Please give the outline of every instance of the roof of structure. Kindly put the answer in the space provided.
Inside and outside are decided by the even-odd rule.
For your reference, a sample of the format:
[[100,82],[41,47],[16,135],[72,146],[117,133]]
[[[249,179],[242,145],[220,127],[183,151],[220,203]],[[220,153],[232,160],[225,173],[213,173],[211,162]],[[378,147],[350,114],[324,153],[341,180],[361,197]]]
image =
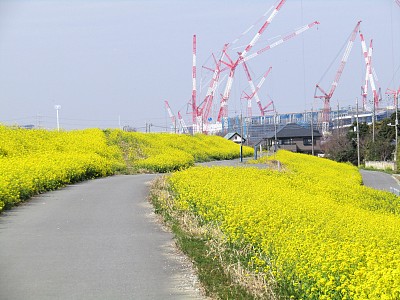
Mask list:
[[230,139],[234,137],[236,135],[238,135],[240,138],[240,134],[239,134],[236,132],[231,132],[227,133],[224,137],[226,139]]
[[[310,128],[303,127],[297,124],[293,123],[289,123],[284,126],[283,127],[278,129],[276,134],[277,138],[286,138],[305,137],[311,137],[311,132]],[[320,137],[322,136],[320,132],[314,129],[313,133],[314,137]],[[274,137],[275,133],[273,132],[268,132],[265,137],[266,138],[270,138]]]

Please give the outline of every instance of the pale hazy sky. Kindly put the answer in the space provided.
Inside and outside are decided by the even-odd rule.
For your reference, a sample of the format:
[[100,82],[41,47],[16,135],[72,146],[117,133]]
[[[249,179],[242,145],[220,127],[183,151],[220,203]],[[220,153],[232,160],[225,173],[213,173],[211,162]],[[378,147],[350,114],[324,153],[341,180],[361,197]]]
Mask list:
[[[274,0],[223,1],[199,0],[115,0],[111,1],[79,0],[60,1],[28,0],[0,0],[0,123],[11,124],[15,123],[40,125],[49,128],[56,128],[56,112],[54,105],[61,105],[60,116],[61,127],[67,129],[93,127],[117,127],[121,124],[141,128],[148,122],[154,123],[154,130],[162,130],[170,125],[163,101],[168,100],[175,115],[179,109],[188,124],[190,119],[186,106],[191,97],[192,34],[197,34],[199,103],[204,98],[206,87],[200,93],[200,77],[210,78],[211,74],[200,66],[205,65],[212,67],[211,52],[218,53],[225,42],[231,42],[258,19],[275,4]],[[268,95],[274,100],[276,108],[280,113],[322,108],[322,101],[313,99],[315,84],[326,74],[320,85],[329,90],[344,51],[343,47],[358,20],[362,20],[361,29],[367,40],[373,39],[374,45],[373,63],[384,94],[387,87],[394,88],[400,86],[400,7],[392,0],[287,0],[256,46],[255,51],[276,40],[277,36],[286,34],[305,24],[319,20],[320,25],[248,62],[255,82],[272,65],[272,70],[260,91],[261,100],[265,106]],[[356,97],[360,97],[360,88],[364,78],[365,69],[358,36],[331,103],[333,107],[353,105]],[[229,114],[233,115],[245,110],[245,103],[239,99],[242,91],[249,88],[242,68],[238,68],[229,102]],[[242,51],[264,22],[260,22],[240,41],[233,46],[231,52]],[[215,99],[217,108],[224,86],[223,81]],[[258,115],[257,106],[253,102],[253,115]]]

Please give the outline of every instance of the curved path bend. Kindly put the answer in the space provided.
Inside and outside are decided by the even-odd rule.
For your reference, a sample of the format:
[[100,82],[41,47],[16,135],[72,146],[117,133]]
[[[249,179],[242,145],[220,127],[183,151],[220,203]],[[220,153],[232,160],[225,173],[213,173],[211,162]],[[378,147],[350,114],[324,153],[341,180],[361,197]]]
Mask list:
[[130,176],[115,176],[84,182],[36,197],[25,204],[3,213],[0,219],[0,299],[25,299],[97,299],[203,299],[196,287],[196,278],[191,270],[191,266],[175,248],[172,235],[162,229],[154,214],[151,206],[146,200],[149,188],[148,184],[157,175],[134,175]]
[[394,189],[400,190],[400,186],[398,181],[391,175],[383,172],[377,171],[364,170],[360,170],[360,172],[362,176],[364,185],[367,186],[371,187],[375,189],[391,192],[391,188],[396,188]]
[[[41,195],[18,207],[4,213],[0,217],[0,299],[41,299],[174,299],[204,299],[199,291],[196,277],[189,262],[175,248],[172,234],[163,230],[146,198],[148,194],[150,181],[157,175],[133,175],[129,176],[114,176],[71,185],[63,189]],[[365,185],[380,189],[388,190],[392,187],[400,188],[397,182],[386,173],[361,170]],[[242,165],[236,161],[206,163],[205,165]]]

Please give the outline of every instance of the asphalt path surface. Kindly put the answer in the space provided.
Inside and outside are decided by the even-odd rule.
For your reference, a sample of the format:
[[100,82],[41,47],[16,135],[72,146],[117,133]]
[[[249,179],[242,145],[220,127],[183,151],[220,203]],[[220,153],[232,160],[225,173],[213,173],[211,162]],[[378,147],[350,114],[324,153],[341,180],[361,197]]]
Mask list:
[[202,299],[190,263],[175,248],[172,234],[163,230],[146,198],[148,194],[149,182],[157,175],[134,175],[130,176],[114,176],[81,183],[35,197],[25,204],[4,213],[0,216],[0,300],[19,299],[163,299]]
[[360,172],[362,176],[364,185],[367,186],[371,187],[375,189],[387,191],[391,192],[391,188],[396,188],[394,189],[400,190],[400,187],[398,181],[391,175],[383,172],[366,170],[360,170]]

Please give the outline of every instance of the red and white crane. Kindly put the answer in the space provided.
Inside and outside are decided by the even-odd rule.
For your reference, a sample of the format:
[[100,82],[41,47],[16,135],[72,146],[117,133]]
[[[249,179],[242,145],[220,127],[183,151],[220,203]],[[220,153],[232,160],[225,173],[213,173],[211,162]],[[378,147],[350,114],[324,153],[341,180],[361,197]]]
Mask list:
[[[245,72],[251,89],[251,94],[247,94],[244,90],[242,94],[244,96],[240,97],[247,100],[247,117],[250,118],[252,117],[252,106],[251,102],[254,97],[258,106],[260,110],[261,115],[264,116],[265,112],[264,108],[262,106],[261,101],[258,95],[258,92],[272,68],[272,67],[269,68],[263,76],[259,82],[256,87],[255,87],[248,68],[246,63],[244,61],[242,65],[243,67]],[[269,105],[265,106],[268,107]]]
[[[214,54],[215,67],[213,70],[213,75],[211,80],[204,100],[197,107],[196,98],[196,39],[194,35],[193,40],[193,53],[192,78],[193,82],[192,93],[192,117],[194,132],[207,132],[207,124],[210,119],[210,113],[216,90],[219,84],[220,74],[225,70],[229,70],[229,75],[220,104],[217,121],[220,122],[222,118],[227,116],[227,104],[232,86],[234,76],[237,65],[257,56],[263,52],[272,48],[296,36],[319,23],[315,22],[302,27],[278,41],[266,47],[247,57],[247,55],[258,41],[260,37],[287,0],[278,0],[277,5],[264,14],[264,18],[273,8],[273,11],[244,50],[235,61],[229,58],[227,51],[230,44],[225,44],[220,58],[219,60],[215,59]],[[260,102],[259,106],[261,111],[265,111]],[[225,68],[220,68],[223,62],[227,67]],[[225,57],[230,62],[228,63],[224,61]],[[242,34],[243,35],[249,31],[250,29]],[[266,107],[270,105],[269,103]]]
[[227,81],[223,95],[221,101],[220,109],[218,115],[217,121],[221,121],[222,117],[227,118],[227,102],[229,98],[232,87],[233,81],[234,76],[236,68],[240,61],[241,61],[246,57],[249,52],[258,41],[265,30],[272,21],[284,4],[285,4],[286,0],[280,0],[266,21],[258,31],[251,41],[241,53],[235,62],[233,62],[232,59],[230,64],[227,64],[230,68],[229,76]]
[[179,110],[178,112],[178,118],[181,131],[182,132],[185,134],[188,134],[189,132],[186,124]]
[[263,48],[252,54],[247,56],[243,56],[243,52],[235,62],[226,54],[227,59],[228,58],[229,62],[222,62],[230,68],[230,75],[225,89],[224,96],[222,97],[220,110],[218,116],[218,121],[221,121],[222,117],[227,117],[227,101],[229,97],[230,91],[232,87],[233,76],[236,68],[238,64],[241,64],[247,61],[256,57],[262,53],[275,47],[295,37],[311,28],[315,25],[319,24],[318,20],[311,23],[306,25],[305,25],[285,36],[279,40]]
[[196,132],[207,132],[207,126],[210,115],[212,105],[216,89],[217,89],[219,82],[220,75],[223,70],[221,67],[221,63],[224,56],[228,47],[228,44],[225,44],[223,48],[221,53],[221,57],[217,60],[213,53],[214,64],[215,62],[215,68],[211,70],[213,71],[213,75],[208,88],[204,101],[197,107],[195,112],[196,114],[196,125],[194,124],[197,129]]
[[393,105],[394,104],[396,111],[398,107],[398,100],[400,96],[400,84],[397,90],[395,90],[388,88],[387,89],[385,93],[385,94],[389,95],[393,95],[394,101]]
[[193,35],[193,45],[192,50],[193,48],[192,55],[192,121],[194,125],[196,123],[197,113],[197,109],[196,98],[197,94],[196,85],[197,85],[196,80],[197,75],[196,74],[196,54],[197,42],[196,35]]
[[[324,103],[323,114],[322,133],[325,134],[329,131],[330,111],[330,100],[334,93],[339,82],[341,76],[352,48],[358,31],[360,26],[361,20],[356,25],[352,32],[346,48],[339,67],[337,71],[334,79],[331,85],[331,88],[329,92],[326,92],[319,84],[316,84],[315,92],[314,97],[315,98],[323,99]],[[322,93],[322,95],[317,95],[317,89]]]
[[[163,101],[165,102],[165,106],[167,110],[169,116],[171,120],[174,131],[174,133],[177,133],[182,132],[186,134],[189,132],[186,124],[179,110],[178,113],[178,119],[179,123],[177,124],[177,120],[175,115],[173,113],[168,102],[169,101]],[[179,129],[178,126],[176,125],[179,125]]]
[[174,128],[175,133],[177,133],[176,118],[174,114],[173,114],[169,104],[167,100],[163,101],[165,102],[165,106],[167,110],[169,116],[171,120],[173,128]]
[[385,93],[388,95],[392,95],[394,100],[394,106],[397,111],[398,104],[398,100],[400,96],[400,85],[399,88],[397,90],[393,90],[389,88],[388,87]]
[[311,28],[316,25],[321,24],[317,21],[315,21],[311,23],[303,26],[287,35],[271,44],[267,46],[244,58],[243,61],[245,62],[261,54],[266,51],[271,49],[289,40],[290,39],[295,37]]
[[372,65],[372,63],[373,41],[371,39],[368,51],[367,49],[364,37],[362,33],[360,31],[360,36],[363,54],[366,66],[366,72],[364,85],[362,89],[363,102],[363,106],[365,109],[367,101],[367,96],[368,82],[370,83],[373,94],[374,104],[374,108],[377,109],[379,104],[380,98],[380,92],[379,94],[376,88],[375,80],[375,78],[377,82],[377,78],[376,73]]

